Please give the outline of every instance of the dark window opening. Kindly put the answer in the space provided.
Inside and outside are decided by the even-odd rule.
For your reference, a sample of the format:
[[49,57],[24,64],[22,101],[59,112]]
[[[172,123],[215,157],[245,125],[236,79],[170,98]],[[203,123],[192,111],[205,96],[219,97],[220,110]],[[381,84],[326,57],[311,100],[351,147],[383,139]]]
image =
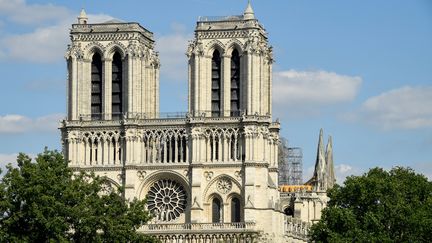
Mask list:
[[231,222],[240,222],[241,220],[241,211],[240,200],[237,198],[233,198],[231,202]]
[[239,54],[237,50],[232,51],[231,64],[231,116],[240,116],[240,58]]
[[212,201],[212,223],[220,223],[222,222],[221,217],[222,213],[221,206],[221,202],[218,198],[214,198]]
[[102,62],[100,54],[96,52],[93,56],[91,66],[91,118],[94,120],[98,120],[102,119],[102,93],[103,95],[102,88]]
[[284,213],[289,216],[294,216],[294,210],[290,207],[288,207],[284,209]]
[[112,68],[112,119],[117,119],[117,120],[121,118],[123,109],[122,105],[122,98],[123,72],[122,68],[123,68],[122,62],[120,54],[116,52],[113,57]]
[[221,114],[221,61],[220,54],[218,50],[215,50],[213,54],[212,61],[212,73],[211,104],[211,108],[212,116],[215,117],[219,117]]

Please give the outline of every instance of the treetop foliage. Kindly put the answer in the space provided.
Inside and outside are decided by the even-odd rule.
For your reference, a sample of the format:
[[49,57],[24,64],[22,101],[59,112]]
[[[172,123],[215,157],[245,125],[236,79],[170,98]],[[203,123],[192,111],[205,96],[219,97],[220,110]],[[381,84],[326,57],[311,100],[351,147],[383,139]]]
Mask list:
[[150,215],[145,209],[145,200],[137,200],[127,201],[121,196],[122,188],[110,191],[103,190],[107,179],[83,172],[73,172],[68,166],[60,152],[46,150],[38,155],[35,162],[28,156],[20,153],[17,159],[17,168],[7,165],[7,171],[0,183],[0,242],[154,242],[154,239],[135,232],[138,228],[150,219]]
[[432,183],[424,176],[416,173],[410,168],[396,167],[389,171],[378,168],[372,169],[362,176],[352,176],[347,178],[343,186],[336,186],[327,193],[330,199],[328,207],[323,210],[322,219],[311,228],[311,239],[316,242],[432,242]]

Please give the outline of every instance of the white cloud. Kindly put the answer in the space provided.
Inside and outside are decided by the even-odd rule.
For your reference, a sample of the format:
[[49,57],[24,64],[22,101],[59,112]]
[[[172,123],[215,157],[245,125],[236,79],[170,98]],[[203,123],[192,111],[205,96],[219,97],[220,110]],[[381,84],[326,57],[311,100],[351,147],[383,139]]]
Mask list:
[[59,125],[60,120],[64,118],[64,114],[53,114],[32,119],[33,118],[26,117],[21,115],[11,114],[10,115],[0,116],[0,134],[13,134],[29,132],[56,132]]
[[316,71],[307,71],[287,70],[289,71],[274,72],[273,95],[274,103],[277,105],[290,106],[307,105],[320,106],[349,101],[353,100],[356,96],[362,81],[361,77],[343,75],[322,70]]
[[33,62],[43,62],[43,63],[61,60],[63,57],[66,50],[68,33],[68,25],[65,21],[51,26],[39,28],[30,33],[8,36],[1,41],[6,51],[6,55],[14,59],[23,60]]
[[16,153],[12,153],[14,154],[0,154],[0,168],[2,172],[1,174],[4,175],[4,174],[6,170],[6,165],[10,164],[15,165],[16,165],[16,161],[18,154]]
[[[0,53],[0,59],[11,58],[17,60],[21,60],[40,63],[47,63],[62,60],[69,40],[69,31],[71,24],[75,22],[78,13],[74,13],[66,8],[61,6],[57,6],[50,4],[39,5],[35,4],[31,5],[22,0],[0,0],[0,13],[5,15],[12,21],[18,24],[30,24],[37,27],[26,33],[12,34],[4,33],[0,41],[1,46]],[[100,14],[95,15],[89,14],[89,22],[94,23],[103,22],[112,19],[111,16]]]
[[7,16],[10,21],[21,24],[26,24],[35,25],[50,21],[62,19],[70,14],[68,9],[64,7],[60,6],[56,6],[52,4],[27,4],[25,0],[0,0],[0,12],[3,16]]
[[355,113],[348,114],[346,118],[356,121],[360,121],[377,126],[384,129],[414,129],[428,127],[432,127],[432,86],[416,87],[405,86],[401,88],[391,90],[370,98],[365,101],[361,106],[359,110]]
[[[6,37],[2,40],[6,55],[14,59],[40,63],[47,63],[62,60],[68,43],[69,43],[69,31],[71,24],[75,22],[75,17],[69,14],[60,21],[52,25],[36,28],[33,32],[22,34],[13,35]],[[101,14],[102,15],[88,15],[90,23],[94,23],[103,22],[112,19],[110,16]]]
[[[13,165],[11,166],[13,167],[17,167],[17,159],[18,153],[12,153],[8,154],[4,153],[0,153],[0,170],[1,168],[0,178],[1,180],[1,176],[5,175],[5,174],[7,170],[6,166],[9,164]],[[35,160],[36,156],[35,154],[28,153],[24,153],[27,155],[33,160]]]
[[360,175],[362,172],[362,170],[356,167],[346,164],[336,164],[335,167],[335,172],[336,180],[338,184],[342,184],[345,181],[346,177],[353,175]]
[[158,50],[160,54],[161,66],[161,75],[164,81],[166,79],[169,81],[187,81],[187,58],[185,54],[188,46],[188,41],[193,38],[192,34],[185,33],[185,27],[182,25],[174,23],[171,28],[175,33],[167,35],[162,35],[156,38],[156,50]]

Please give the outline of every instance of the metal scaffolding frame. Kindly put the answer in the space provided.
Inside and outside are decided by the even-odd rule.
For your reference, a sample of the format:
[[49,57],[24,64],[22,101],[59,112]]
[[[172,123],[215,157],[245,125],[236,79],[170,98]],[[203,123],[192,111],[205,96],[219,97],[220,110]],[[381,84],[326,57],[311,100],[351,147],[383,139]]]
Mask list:
[[282,143],[280,148],[284,151],[280,151],[279,162],[279,185],[301,185],[303,182],[303,155],[301,147],[287,147],[287,143]]
[[289,171],[288,176],[289,183],[287,184],[294,185],[301,185],[303,182],[303,156],[302,149],[299,147],[290,147],[292,148],[288,148],[288,167]]

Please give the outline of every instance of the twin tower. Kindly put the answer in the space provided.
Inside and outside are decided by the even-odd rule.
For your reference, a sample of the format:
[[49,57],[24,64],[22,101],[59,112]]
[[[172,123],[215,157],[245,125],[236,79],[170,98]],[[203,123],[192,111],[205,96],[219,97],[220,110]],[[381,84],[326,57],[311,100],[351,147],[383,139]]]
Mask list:
[[[137,23],[125,23],[115,20],[99,24],[90,24],[83,9],[78,19],[78,24],[73,25],[70,33],[72,43],[69,47],[66,56],[68,64],[68,120],[114,120],[126,117],[159,118],[159,71],[160,67],[158,53],[154,51],[154,34]],[[190,42],[187,52],[189,67],[188,78],[189,82],[188,103],[189,114],[193,116],[226,117],[244,115],[271,115],[272,48],[268,45],[266,31],[255,18],[251,7],[247,7],[244,16],[230,16],[218,19],[210,17],[201,17],[197,23],[194,40]]]
[[71,168],[78,170],[92,171],[105,178],[108,190],[115,190],[120,186],[124,188],[124,196],[129,199],[136,197],[140,199],[147,197],[148,210],[154,215],[153,222],[139,230],[164,237],[177,231],[190,237],[217,237],[212,239],[228,240],[220,237],[246,237],[263,233],[281,238],[284,231],[284,215],[280,203],[278,188],[278,149],[280,124],[271,119],[272,61],[272,49],[268,44],[267,33],[255,17],[249,3],[243,15],[216,17],[200,17],[196,26],[194,39],[187,48],[188,74],[188,113],[183,117],[161,117],[159,111],[159,56],[155,51],[153,34],[138,23],[113,21],[102,23],[89,23],[83,10],[70,31],[71,41],[66,56],[68,71],[67,118],[61,126],[64,152]]

